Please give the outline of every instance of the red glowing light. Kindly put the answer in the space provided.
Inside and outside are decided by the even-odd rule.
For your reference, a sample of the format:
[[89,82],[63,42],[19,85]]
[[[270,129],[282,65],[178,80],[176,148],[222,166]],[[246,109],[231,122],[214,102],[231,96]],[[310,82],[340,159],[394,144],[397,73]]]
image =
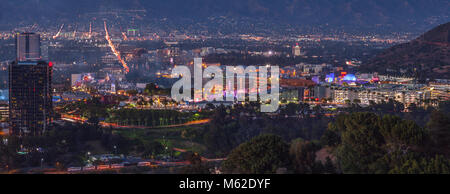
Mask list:
[[53,65],[53,63],[51,62],[49,62],[49,67],[52,67]]

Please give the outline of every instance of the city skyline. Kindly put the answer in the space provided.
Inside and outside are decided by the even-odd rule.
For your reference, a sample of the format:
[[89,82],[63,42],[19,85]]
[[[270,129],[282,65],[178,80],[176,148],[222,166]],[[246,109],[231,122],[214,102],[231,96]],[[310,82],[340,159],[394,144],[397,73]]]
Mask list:
[[[188,175],[237,174],[251,174],[263,178],[265,174],[414,174],[450,174],[450,35],[449,2],[442,0],[423,1],[419,0],[360,0],[317,1],[293,0],[270,1],[266,0],[218,1],[195,0],[187,1],[100,0],[94,1],[19,0],[0,2],[0,94],[0,174],[171,174],[184,175],[170,181],[180,189],[201,189],[206,191],[242,186],[240,181],[214,182],[209,175],[205,180],[194,180]],[[256,188],[268,189],[281,185],[275,179],[249,179]]]

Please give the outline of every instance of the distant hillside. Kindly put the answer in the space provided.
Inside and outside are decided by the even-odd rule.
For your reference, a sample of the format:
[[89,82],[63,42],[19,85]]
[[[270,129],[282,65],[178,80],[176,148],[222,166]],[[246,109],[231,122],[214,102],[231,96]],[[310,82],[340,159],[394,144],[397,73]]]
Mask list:
[[393,74],[404,73],[412,75],[417,75],[425,77],[441,78],[450,79],[450,22],[437,27],[431,30],[414,40],[408,43],[398,45],[388,49],[379,54],[373,59],[363,66],[363,69],[367,71],[376,71],[382,73],[388,73]]
[[228,16],[241,19],[245,18],[256,19],[260,21],[289,24],[299,26],[310,26],[328,28],[343,28],[351,30],[360,29],[366,29],[372,32],[384,29],[403,31],[422,31],[438,24],[448,21],[450,10],[450,2],[446,0],[79,0],[75,1],[71,0],[2,0],[0,4],[0,25],[14,26],[14,24],[29,23],[73,22],[79,20],[85,14],[101,11],[146,9],[146,16],[142,20],[157,18],[168,18],[174,20],[182,18],[200,21],[209,17]]

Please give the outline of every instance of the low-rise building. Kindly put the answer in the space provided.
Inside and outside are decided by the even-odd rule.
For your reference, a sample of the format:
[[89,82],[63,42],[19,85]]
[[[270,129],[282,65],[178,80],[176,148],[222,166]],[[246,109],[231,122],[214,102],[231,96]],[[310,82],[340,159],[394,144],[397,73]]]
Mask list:
[[336,103],[345,103],[348,101],[352,102],[356,99],[358,99],[358,93],[350,88],[343,88],[339,89],[333,90],[333,101]]

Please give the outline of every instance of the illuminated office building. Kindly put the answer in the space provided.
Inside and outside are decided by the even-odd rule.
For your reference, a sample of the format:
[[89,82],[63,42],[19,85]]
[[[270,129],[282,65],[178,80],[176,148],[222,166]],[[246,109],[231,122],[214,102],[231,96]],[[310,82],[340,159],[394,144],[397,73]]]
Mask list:
[[38,34],[30,33],[17,34],[16,41],[16,61],[10,64],[9,69],[9,111],[10,133],[17,136],[29,135],[34,136],[43,134],[51,121],[52,109],[52,91],[51,87],[52,73],[52,63],[41,60],[40,51],[40,39]]

